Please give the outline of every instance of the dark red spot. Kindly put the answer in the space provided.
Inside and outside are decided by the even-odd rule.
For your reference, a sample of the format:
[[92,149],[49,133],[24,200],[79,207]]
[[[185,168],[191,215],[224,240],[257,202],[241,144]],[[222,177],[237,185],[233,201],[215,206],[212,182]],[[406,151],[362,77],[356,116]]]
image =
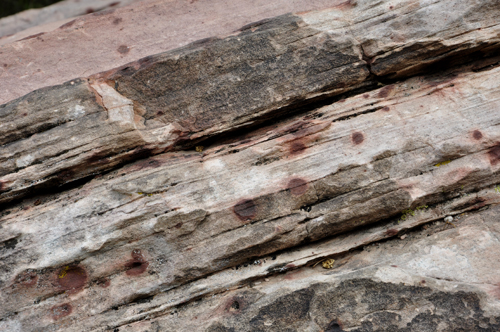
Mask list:
[[304,194],[307,190],[308,186],[306,181],[300,178],[294,178],[289,181],[287,187],[290,191],[292,195],[296,196],[300,196]]
[[122,22],[123,19],[121,18],[115,18],[112,23],[115,25],[117,25]]
[[29,114],[26,113],[21,114],[24,116],[22,117],[25,117]]
[[136,249],[131,252],[132,260],[128,261],[125,266],[126,268],[126,274],[130,276],[136,276],[141,274],[145,272],[149,264],[145,259],[139,249]]
[[238,203],[234,206],[233,210],[237,217],[242,221],[248,221],[253,219],[256,215],[257,209],[255,204],[253,200],[249,199],[247,200],[243,200]]
[[179,223],[174,226],[174,227],[178,229],[182,227],[183,223],[181,222],[179,222]]
[[386,235],[390,236],[394,236],[398,234],[398,230],[394,229],[389,229],[385,232],[386,234]]
[[87,281],[87,275],[86,270],[79,266],[66,266],[59,270],[56,276],[59,287],[69,292],[74,293],[81,291],[84,287]]
[[351,135],[351,139],[354,144],[357,145],[361,144],[364,140],[364,135],[360,132],[355,132]]
[[24,271],[17,276],[15,280],[16,282],[17,283],[23,286],[27,287],[31,287],[37,284],[38,278],[37,273],[33,271]]
[[396,268],[398,266],[396,265],[392,265],[390,266]]
[[120,45],[117,50],[119,53],[124,54],[128,53],[130,50],[128,46],[124,45]]
[[380,98],[385,98],[389,96],[390,92],[394,89],[394,85],[389,85],[385,86],[379,91],[378,96]]
[[223,306],[223,309],[225,312],[237,314],[238,313],[246,306],[246,302],[244,298],[240,296],[233,296],[235,297],[231,297],[226,301],[225,302]]
[[86,14],[94,13],[96,11],[92,8],[90,7],[86,9]]
[[103,288],[106,288],[110,286],[110,280],[107,278],[104,278],[97,280],[96,284]]
[[75,20],[70,21],[64,24],[59,27],[61,29],[65,29],[70,27],[76,22],[76,18]]
[[365,99],[369,98],[369,94],[363,94],[363,96]]
[[4,66],[5,68],[9,65],[7,64],[3,64],[3,68]]
[[121,3],[118,1],[116,2],[111,3],[107,6],[112,7],[119,5]]
[[382,111],[389,112],[390,110],[391,109],[387,106],[386,106],[382,108]]
[[391,10],[395,7],[392,6],[390,6],[389,9]]
[[67,303],[51,308],[51,315],[54,320],[57,320],[63,317],[70,315],[72,312],[72,306],[68,303]]
[[500,161],[500,144],[497,144],[497,145],[491,148],[488,153],[491,165],[497,165]]
[[291,155],[297,155],[303,153],[306,148],[306,147],[303,142],[297,141],[293,141],[290,146],[289,151]]
[[46,33],[42,32],[37,34],[31,35],[20,40],[26,40],[38,37]]
[[0,181],[0,191],[3,191],[5,188],[5,182],[4,181]]
[[472,135],[475,140],[481,140],[483,137],[482,133],[478,130],[475,130]]
[[424,284],[427,282],[425,280],[421,280],[421,283]]

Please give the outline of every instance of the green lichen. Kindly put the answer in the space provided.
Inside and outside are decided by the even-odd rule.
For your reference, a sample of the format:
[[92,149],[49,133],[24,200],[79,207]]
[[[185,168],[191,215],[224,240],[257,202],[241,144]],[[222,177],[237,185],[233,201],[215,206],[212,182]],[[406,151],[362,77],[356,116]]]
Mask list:
[[411,216],[415,216],[416,211],[424,210],[428,208],[428,206],[426,205],[421,205],[423,206],[416,207],[415,210],[410,209],[404,210],[402,211],[402,215],[399,221],[397,222],[399,223],[406,220]]
[[500,193],[500,185],[499,185],[495,187],[495,191],[498,193]]

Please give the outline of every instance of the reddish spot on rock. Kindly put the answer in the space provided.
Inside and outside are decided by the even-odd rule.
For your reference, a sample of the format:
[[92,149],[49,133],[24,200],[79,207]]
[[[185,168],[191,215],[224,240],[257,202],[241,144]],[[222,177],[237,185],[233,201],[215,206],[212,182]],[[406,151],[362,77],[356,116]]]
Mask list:
[[389,112],[390,110],[391,109],[387,106],[386,106],[382,108],[382,111]]
[[394,7],[393,6],[389,6],[389,8],[391,11]]
[[306,181],[300,178],[294,178],[289,181],[287,187],[290,191],[292,195],[296,196],[300,196],[304,194],[307,190],[308,189],[308,185]]
[[364,135],[360,132],[355,132],[351,135],[351,139],[353,143],[353,144],[357,145],[361,144],[364,140]]
[[24,271],[17,276],[15,280],[16,282],[17,283],[23,286],[27,287],[31,287],[37,284],[38,278],[37,273],[33,271]]
[[59,29],[65,29],[70,27],[76,22],[76,18],[75,20],[70,21],[60,26]]
[[178,229],[182,227],[183,223],[181,222],[179,222],[179,223],[174,226],[174,227]]
[[478,130],[475,130],[472,134],[473,138],[476,140],[481,140],[483,137],[482,133]]
[[5,182],[4,181],[0,181],[0,192],[4,190],[5,188]]
[[97,280],[96,284],[103,288],[106,288],[110,286],[110,280],[107,278],[104,278]]
[[96,11],[92,8],[90,7],[86,9],[86,14],[94,13]]
[[384,98],[388,97],[391,92],[394,88],[394,85],[389,85],[385,86],[379,91],[378,96],[380,98]]
[[56,276],[59,287],[69,292],[74,293],[81,291],[84,287],[86,283],[88,278],[87,273],[82,267],[78,266],[68,266],[61,268],[58,272]]
[[365,99],[369,98],[369,94],[363,94],[363,96]]
[[246,305],[246,303],[245,299],[240,296],[233,296],[235,297],[231,297],[225,302],[224,307],[224,311],[227,312],[235,314],[239,313]]
[[303,142],[297,141],[293,141],[290,146],[289,151],[291,155],[297,155],[303,153],[306,148],[306,147]]
[[115,25],[117,25],[122,22],[123,19],[121,18],[115,18],[112,23]]
[[72,312],[72,306],[68,303],[67,303],[51,308],[51,315],[54,320],[57,320],[63,317],[70,315]]
[[126,274],[130,276],[136,276],[141,274],[145,272],[149,264],[144,258],[140,250],[138,249],[136,249],[131,252],[132,260],[126,263],[125,268],[126,266]]
[[491,166],[492,165],[497,165],[500,161],[500,144],[497,144],[497,145],[491,148],[488,152],[488,154]]
[[111,3],[107,6],[112,7],[119,5],[121,3],[118,1],[116,2]]
[[124,45],[120,45],[117,50],[120,54],[127,54],[130,50],[128,46]]
[[394,229],[389,229],[385,232],[386,234],[386,235],[390,236],[394,236],[398,234],[398,230]]
[[236,204],[233,208],[233,210],[237,217],[242,221],[247,221],[251,220],[256,217],[257,210],[256,206],[253,200],[249,199],[245,200],[243,200]]

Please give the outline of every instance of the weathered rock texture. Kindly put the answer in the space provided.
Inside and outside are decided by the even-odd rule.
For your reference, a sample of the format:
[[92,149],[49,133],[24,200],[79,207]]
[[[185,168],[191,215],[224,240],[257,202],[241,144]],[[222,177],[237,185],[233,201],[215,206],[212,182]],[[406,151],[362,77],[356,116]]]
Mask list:
[[[500,175],[500,7],[498,1],[359,1],[348,1],[323,10],[281,15],[244,26],[235,32],[143,58],[120,67],[36,91],[0,106],[0,301],[0,329],[20,331],[498,331],[500,327],[499,227]],[[337,260],[330,271],[317,264],[328,258]]]
[[[9,38],[6,40],[19,40],[12,35],[20,32],[52,23],[67,19],[116,7],[124,6],[139,0],[121,0],[117,1],[113,0],[64,0],[47,7],[39,9],[30,9],[17,14],[6,17],[0,19],[0,38]],[[35,31],[32,29],[31,32]]]

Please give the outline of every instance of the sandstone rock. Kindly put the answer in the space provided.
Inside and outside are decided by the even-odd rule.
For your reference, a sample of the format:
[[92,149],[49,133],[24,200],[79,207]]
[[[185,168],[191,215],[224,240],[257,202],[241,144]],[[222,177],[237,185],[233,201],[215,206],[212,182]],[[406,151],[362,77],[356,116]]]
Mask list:
[[[360,0],[317,11],[282,15],[245,26],[235,32],[144,58],[114,69],[39,90],[0,106],[0,200],[2,207],[0,222],[0,328],[15,331],[306,331],[497,331],[500,317],[498,263],[498,219],[500,196],[500,105],[499,8],[494,1],[373,2]],[[453,225],[441,222],[446,216],[454,216]],[[319,263],[332,259],[326,270]]]
[[[112,0],[87,0],[83,1],[77,0],[65,0],[43,8],[27,10],[17,14],[6,17],[0,19],[0,38],[4,37],[8,40],[19,40],[19,34],[13,38],[7,38],[17,33],[35,27],[48,24],[54,22],[58,22],[78,16],[101,11],[107,9],[124,6],[129,4],[137,0],[122,0],[118,1]],[[43,29],[36,32],[32,29],[30,34],[40,33]]]

